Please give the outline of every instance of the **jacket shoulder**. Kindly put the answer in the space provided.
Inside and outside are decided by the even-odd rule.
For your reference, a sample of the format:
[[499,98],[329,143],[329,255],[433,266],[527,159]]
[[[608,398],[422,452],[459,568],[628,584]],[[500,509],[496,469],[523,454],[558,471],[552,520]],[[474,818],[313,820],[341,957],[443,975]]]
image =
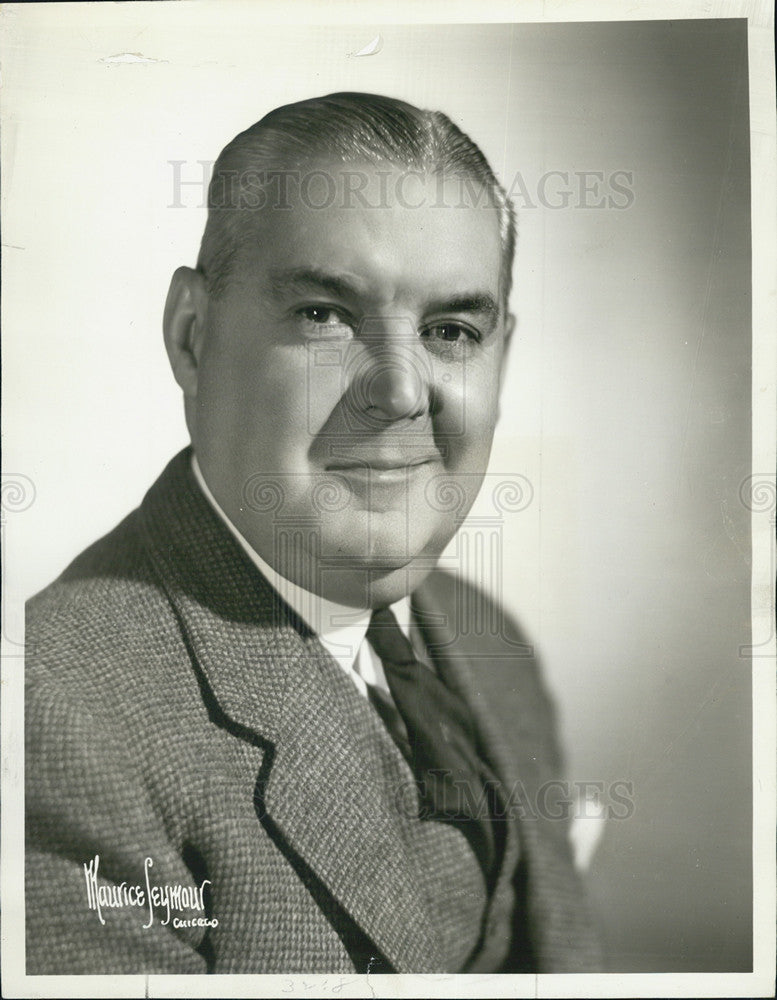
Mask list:
[[174,613],[144,547],[137,509],[108,534],[90,546],[75,559],[56,580],[28,601],[26,607],[25,658],[28,689],[43,685],[96,694],[99,689],[109,698],[109,685],[121,675],[123,683],[142,681],[153,675],[155,665],[175,651],[183,652]]
[[140,537],[138,510],[131,513],[110,532],[78,555],[60,576],[26,603],[26,635],[40,644],[53,629],[61,638],[63,629],[83,627],[91,616],[105,621],[114,609],[130,610],[132,595],[156,589],[156,581]]

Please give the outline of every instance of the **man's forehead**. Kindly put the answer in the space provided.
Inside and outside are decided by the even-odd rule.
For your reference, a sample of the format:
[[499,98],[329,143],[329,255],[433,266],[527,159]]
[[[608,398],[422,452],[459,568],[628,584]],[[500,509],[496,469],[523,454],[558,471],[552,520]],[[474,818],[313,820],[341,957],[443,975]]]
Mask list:
[[416,271],[422,281],[448,282],[454,288],[475,277],[480,284],[498,284],[502,253],[498,212],[479,189],[458,179],[388,166],[314,164],[283,180],[287,188],[248,215],[243,240],[249,251],[246,263],[262,269],[276,289],[314,273],[344,276],[350,287],[368,286],[378,276],[404,278]]

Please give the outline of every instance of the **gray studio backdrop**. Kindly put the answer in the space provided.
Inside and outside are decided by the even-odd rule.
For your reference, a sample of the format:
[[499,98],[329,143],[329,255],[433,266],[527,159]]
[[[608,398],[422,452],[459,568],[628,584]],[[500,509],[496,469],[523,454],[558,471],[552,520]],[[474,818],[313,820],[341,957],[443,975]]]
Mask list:
[[[628,816],[609,820],[586,877],[614,971],[740,971],[751,963],[751,861],[749,511],[740,496],[750,457],[749,136],[745,22],[735,20],[534,25],[239,27],[206,5],[177,20],[176,5],[129,5],[57,13],[55,5],[35,5],[7,19],[4,64],[7,209],[4,220],[6,299],[6,465],[35,483],[35,502],[15,519],[6,552],[16,603],[50,581],[78,551],[126,514],[186,437],[179,400],[161,346],[161,311],[169,275],[179,263],[193,263],[204,219],[197,179],[230,137],[279,103],[343,88],[382,92],[445,111],[478,141],[514,195],[520,230],[513,305],[519,319],[490,471],[531,485],[517,511],[500,513],[498,557],[485,572],[466,559],[458,568],[499,591],[538,649],[559,708],[571,780],[630,786]],[[486,495],[473,514],[493,515]],[[381,35],[373,55],[355,54]],[[175,189],[175,171],[193,184]]]

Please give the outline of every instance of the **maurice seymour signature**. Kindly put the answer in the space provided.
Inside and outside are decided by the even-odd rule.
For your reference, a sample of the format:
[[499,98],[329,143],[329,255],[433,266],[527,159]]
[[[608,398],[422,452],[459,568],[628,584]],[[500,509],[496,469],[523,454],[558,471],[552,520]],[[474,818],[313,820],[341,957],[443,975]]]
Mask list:
[[144,862],[145,886],[123,882],[119,884],[98,884],[99,855],[95,855],[93,859],[83,865],[89,909],[96,911],[101,923],[106,924],[101,909],[130,907],[147,908],[149,921],[143,925],[144,929],[150,928],[154,921],[154,907],[165,907],[165,918],[159,922],[164,926],[170,923],[172,912],[185,910],[198,911],[204,915],[182,919],[178,917],[173,917],[173,926],[177,928],[194,926],[213,927],[218,925],[218,919],[205,917],[204,893],[206,885],[210,885],[210,879],[203,880],[199,888],[177,884],[151,885],[150,870],[153,866],[153,860],[148,856]]

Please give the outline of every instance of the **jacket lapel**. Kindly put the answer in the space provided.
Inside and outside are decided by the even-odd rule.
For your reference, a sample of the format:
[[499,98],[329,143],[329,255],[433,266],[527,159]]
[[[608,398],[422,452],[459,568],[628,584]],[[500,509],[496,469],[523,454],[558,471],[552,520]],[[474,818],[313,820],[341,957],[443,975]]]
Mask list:
[[[459,694],[470,707],[488,764],[505,789],[515,787],[517,777],[514,757],[505,744],[497,722],[483,703],[476,679],[478,672],[478,660],[474,652],[459,641],[453,618],[455,603],[436,591],[438,577],[429,579],[413,596],[413,606],[427,647],[441,676],[449,686]],[[504,843],[501,862],[489,901],[484,923],[487,929],[492,922],[500,920],[513,901],[511,885],[521,851],[519,833],[515,823],[506,818],[504,825]],[[477,971],[482,962],[489,972],[489,955],[481,953],[467,972]]]
[[380,769],[370,767],[369,735],[372,709],[324,649],[295,665],[293,679],[284,702],[276,758],[265,792],[268,813],[398,972],[441,971],[439,951],[413,877],[413,859],[408,853],[391,789],[381,788]]
[[175,457],[146,497],[140,510],[148,551],[181,622],[183,633],[221,717],[232,731],[271,750],[261,806],[291,848],[305,862],[398,972],[439,971],[439,955],[413,876],[396,810],[387,808],[385,790],[378,787],[360,736],[371,719],[369,707],[337,664],[252,565],[200,492],[190,470],[190,449]]

